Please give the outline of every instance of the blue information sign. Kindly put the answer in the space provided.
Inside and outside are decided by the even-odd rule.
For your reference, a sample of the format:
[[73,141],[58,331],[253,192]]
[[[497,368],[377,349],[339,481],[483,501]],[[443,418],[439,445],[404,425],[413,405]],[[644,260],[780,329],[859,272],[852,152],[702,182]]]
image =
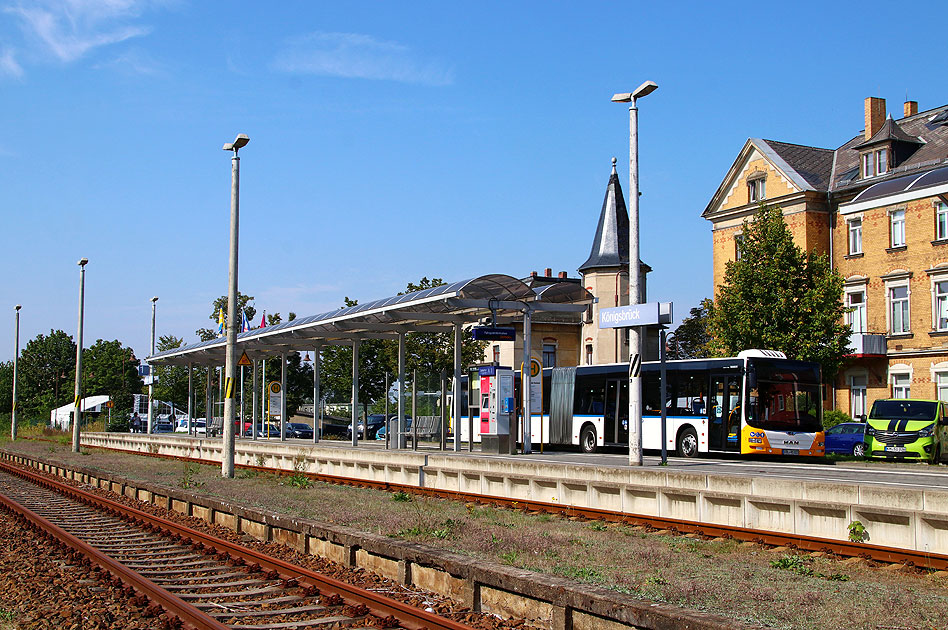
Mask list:
[[516,331],[514,328],[500,327],[479,327],[472,327],[472,336],[474,340],[503,341],[514,341],[516,338]]

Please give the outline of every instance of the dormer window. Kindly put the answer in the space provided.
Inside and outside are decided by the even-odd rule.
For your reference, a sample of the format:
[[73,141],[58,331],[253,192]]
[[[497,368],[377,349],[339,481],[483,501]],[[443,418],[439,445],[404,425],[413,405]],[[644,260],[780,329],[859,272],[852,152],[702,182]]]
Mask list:
[[873,151],[870,151],[862,154],[862,175],[864,179],[886,174],[888,171],[889,156],[887,147]]
[[748,199],[748,203],[758,203],[766,198],[766,172],[762,171],[756,171],[747,177]]

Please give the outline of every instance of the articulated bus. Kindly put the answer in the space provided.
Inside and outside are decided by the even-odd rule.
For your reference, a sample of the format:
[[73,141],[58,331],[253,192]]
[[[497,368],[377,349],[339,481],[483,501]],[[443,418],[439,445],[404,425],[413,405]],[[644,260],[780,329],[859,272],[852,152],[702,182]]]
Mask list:
[[[725,453],[824,456],[824,436],[822,427],[821,370],[817,363],[788,360],[782,352],[747,349],[736,357],[666,361],[666,448],[685,458],[704,453]],[[532,409],[531,440],[534,450],[544,445],[573,445],[588,453],[606,446],[628,446],[628,363],[543,369],[542,413]],[[661,449],[660,362],[644,362],[642,367],[643,449]],[[462,402],[461,441],[466,441],[472,429],[475,443],[480,441],[481,426],[479,380],[475,369],[472,378],[464,377],[461,384],[468,394]]]

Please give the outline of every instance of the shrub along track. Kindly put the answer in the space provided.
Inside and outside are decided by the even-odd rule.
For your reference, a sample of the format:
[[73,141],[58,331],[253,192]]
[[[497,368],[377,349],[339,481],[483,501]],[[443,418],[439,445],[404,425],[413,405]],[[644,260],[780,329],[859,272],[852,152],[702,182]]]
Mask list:
[[463,630],[471,627],[367,590],[309,570],[93,494],[26,470],[2,463],[0,477],[0,504],[71,551],[70,557],[86,556],[80,564],[95,564],[100,570],[92,569],[100,581],[117,588],[123,585],[126,596],[138,592],[131,601],[147,609],[151,616],[161,616],[165,628],[193,628],[203,630],[242,628],[249,630],[304,628],[308,626],[364,628],[396,627],[437,630]]

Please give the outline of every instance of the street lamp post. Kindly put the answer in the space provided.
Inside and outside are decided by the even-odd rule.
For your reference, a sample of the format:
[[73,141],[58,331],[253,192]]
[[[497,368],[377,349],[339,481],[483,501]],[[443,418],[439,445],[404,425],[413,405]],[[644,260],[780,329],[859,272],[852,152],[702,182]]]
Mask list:
[[239,134],[234,142],[225,144],[223,150],[233,152],[232,163],[232,180],[231,195],[228,304],[226,327],[225,381],[222,474],[223,478],[234,478],[235,424],[236,415],[234,393],[234,388],[236,373],[236,339],[239,324],[237,314],[239,210],[239,161],[238,150],[249,143],[249,137],[245,134]]
[[[659,86],[651,81],[646,81],[631,93],[622,93],[613,95],[612,102],[629,102],[630,127],[629,194],[629,305],[640,303],[639,280],[639,197],[637,100],[653,92]],[[630,326],[629,331],[630,359],[629,395],[629,464],[633,466],[641,466],[643,462],[642,456],[641,371],[641,347],[640,328]]]
[[72,438],[72,451],[76,453],[80,451],[81,394],[82,376],[83,323],[84,309],[84,278],[85,266],[88,262],[88,258],[82,258],[77,263],[80,267],[77,344],[76,349],[76,357],[74,399],[74,412]]
[[11,425],[11,440],[15,441],[17,437],[17,392],[18,370],[19,340],[19,325],[21,305],[17,304],[15,307],[15,351],[12,396]]
[[[153,428],[153,390],[154,374],[152,370],[149,373],[148,398],[147,427],[146,434],[151,435]],[[155,296],[151,298],[152,308],[151,337],[150,356],[155,355],[156,345],[155,341],[156,333],[156,303],[159,298]]]

